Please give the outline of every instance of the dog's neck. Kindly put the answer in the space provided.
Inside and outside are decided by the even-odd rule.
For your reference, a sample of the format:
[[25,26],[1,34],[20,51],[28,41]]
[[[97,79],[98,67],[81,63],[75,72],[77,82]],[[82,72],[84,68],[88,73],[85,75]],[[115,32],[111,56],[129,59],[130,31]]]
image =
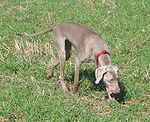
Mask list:
[[99,57],[98,60],[98,67],[109,65],[112,65],[111,59],[109,55],[103,55]]
[[107,50],[103,50],[99,52],[96,56],[96,65],[97,69],[99,67],[110,65],[112,65],[111,60],[111,58],[109,52],[105,51]]

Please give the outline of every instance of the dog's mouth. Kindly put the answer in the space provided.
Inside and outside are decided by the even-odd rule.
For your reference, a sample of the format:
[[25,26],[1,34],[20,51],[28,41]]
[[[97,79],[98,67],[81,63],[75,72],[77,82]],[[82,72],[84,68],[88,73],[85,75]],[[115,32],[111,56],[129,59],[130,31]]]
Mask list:
[[109,84],[106,84],[106,89],[109,94],[116,94],[120,93],[120,89],[119,86],[117,82]]
[[110,95],[112,96],[110,97],[117,98],[117,96],[121,93],[111,93]]

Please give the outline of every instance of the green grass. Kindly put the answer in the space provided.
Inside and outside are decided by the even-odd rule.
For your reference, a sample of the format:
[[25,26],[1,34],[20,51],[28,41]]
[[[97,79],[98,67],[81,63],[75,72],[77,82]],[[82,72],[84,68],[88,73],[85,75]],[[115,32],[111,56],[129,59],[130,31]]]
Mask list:
[[[0,5],[0,121],[26,121],[33,122],[38,121],[63,122],[106,122],[110,121],[123,122],[127,121],[142,122],[150,122],[150,40],[150,0],[94,0],[43,0],[1,0]],[[81,84],[78,92],[75,96],[68,93],[64,93],[58,83],[59,77],[59,67],[56,68],[55,77],[50,80],[45,79],[46,74],[50,67],[49,63],[57,57],[57,51],[52,41],[52,37],[48,34],[38,37],[36,37],[31,40],[15,36],[16,33],[21,32],[31,33],[42,29],[48,26],[52,26],[63,22],[71,22],[78,23],[90,28],[104,37],[110,49],[113,63],[117,65],[120,69],[121,86],[124,93],[125,104],[121,104],[116,102],[110,102],[105,99],[105,91],[100,88],[93,85],[94,77],[95,64],[91,62],[82,65],[81,70]],[[75,50],[73,50],[73,54],[70,60],[66,62],[65,77],[69,85],[72,85],[74,69],[74,64]]]

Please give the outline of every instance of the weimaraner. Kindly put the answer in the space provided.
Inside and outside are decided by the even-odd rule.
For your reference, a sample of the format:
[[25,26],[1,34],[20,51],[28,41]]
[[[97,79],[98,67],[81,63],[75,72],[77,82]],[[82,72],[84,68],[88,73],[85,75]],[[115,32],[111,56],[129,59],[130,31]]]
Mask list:
[[86,60],[91,59],[96,60],[96,63],[97,67],[95,71],[96,80],[94,84],[98,84],[102,79],[104,81],[108,95],[109,99],[111,100],[115,99],[110,95],[113,93],[115,94],[120,92],[120,89],[117,81],[118,77],[118,69],[117,67],[112,65],[111,61],[111,57],[108,51],[108,49],[107,45],[104,41],[103,38],[96,33],[90,30],[89,29],[78,24],[68,23],[61,23],[63,24],[59,24],[54,27],[49,27],[46,29],[42,31],[36,33],[30,34],[23,33],[21,34],[17,34],[18,36],[29,37],[38,36],[46,33],[51,32],[52,34],[53,39],[58,51],[59,57],[59,59],[53,62],[51,66],[51,71],[47,74],[47,79],[50,79],[53,75],[55,66],[56,67],[59,63],[60,65],[60,82],[62,86],[64,91],[68,91],[69,90],[66,83],[64,79],[64,69],[65,61],[69,59],[71,55],[71,49],[72,45],[74,46],[77,51],[77,55],[75,59],[75,74],[73,87],[72,92],[74,93],[78,90],[79,82],[79,72],[80,64]]

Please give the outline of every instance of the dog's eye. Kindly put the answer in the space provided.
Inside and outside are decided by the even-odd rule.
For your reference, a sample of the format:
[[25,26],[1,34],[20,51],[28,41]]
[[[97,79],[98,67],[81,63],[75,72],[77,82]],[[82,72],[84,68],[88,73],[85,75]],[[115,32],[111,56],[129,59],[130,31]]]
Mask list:
[[113,83],[117,80],[113,79],[112,79],[108,82]]

